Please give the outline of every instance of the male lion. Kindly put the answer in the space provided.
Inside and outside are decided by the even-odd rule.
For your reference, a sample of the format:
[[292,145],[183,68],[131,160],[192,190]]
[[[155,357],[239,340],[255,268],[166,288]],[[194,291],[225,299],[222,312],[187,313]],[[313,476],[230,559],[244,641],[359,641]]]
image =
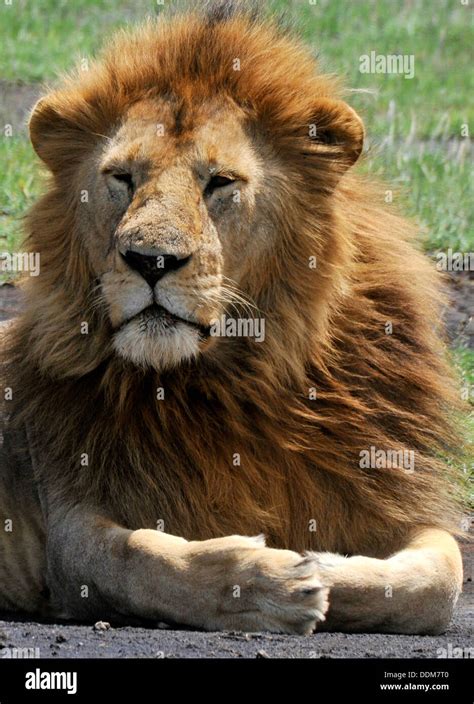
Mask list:
[[[25,282],[26,310],[5,332],[3,347],[4,424],[0,482],[0,608],[58,618],[170,621],[208,629],[266,630],[307,635],[315,628],[437,634],[447,626],[462,585],[461,557],[454,537],[460,525],[455,486],[442,460],[457,442],[451,423],[455,404],[442,344],[434,328],[440,314],[435,275],[427,261],[408,243],[410,226],[385,205],[380,192],[349,171],[361,153],[364,133],[360,117],[342,101],[334,80],[319,74],[309,51],[277,24],[236,9],[230,14],[216,6],[209,12],[185,13],[118,35],[100,59],[39,101],[30,119],[31,143],[51,173],[49,189],[29,214],[27,248],[41,254],[41,274]],[[265,336],[212,335],[215,320],[264,319]]]

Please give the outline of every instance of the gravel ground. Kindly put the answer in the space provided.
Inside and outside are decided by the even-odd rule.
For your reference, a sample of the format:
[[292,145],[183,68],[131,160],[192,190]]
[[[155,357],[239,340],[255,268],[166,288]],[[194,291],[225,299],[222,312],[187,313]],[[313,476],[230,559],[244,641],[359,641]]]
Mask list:
[[217,633],[157,628],[121,627],[98,630],[91,626],[35,623],[26,621],[0,621],[0,656],[15,655],[14,649],[33,648],[29,655],[44,658],[224,658],[438,658],[442,653],[438,649],[462,648],[465,653],[473,653],[465,649],[474,648],[473,634],[474,618],[474,595],[471,589],[462,596],[453,621],[448,631],[441,636],[406,636],[379,634],[360,634],[322,633],[307,637],[269,634]]

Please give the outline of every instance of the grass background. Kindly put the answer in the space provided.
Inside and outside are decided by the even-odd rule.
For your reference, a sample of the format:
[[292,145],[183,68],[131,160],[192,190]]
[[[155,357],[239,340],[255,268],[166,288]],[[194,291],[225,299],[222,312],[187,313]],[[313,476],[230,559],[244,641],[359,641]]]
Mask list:
[[[474,88],[474,73],[471,69],[472,53],[470,49],[473,0],[466,6],[459,0],[314,0],[268,0],[270,9],[288,11],[319,58],[322,69],[345,77],[347,86],[358,91],[347,97],[364,119],[367,127],[370,156],[366,166],[369,171],[384,175],[389,183],[402,188],[405,210],[419,220],[424,248],[430,251],[451,247],[460,252],[474,249],[473,236],[468,224],[474,220],[474,205],[470,141],[460,133],[463,125],[474,125],[474,103],[468,99]],[[158,13],[162,7],[154,0],[11,0],[11,6],[0,2],[0,81],[27,83],[52,82],[76,62],[95,53],[107,35],[117,28]],[[39,183],[31,166],[32,149],[24,145],[24,133],[19,137],[0,139],[0,158],[7,176],[0,188],[0,244],[11,246],[18,236],[17,218],[38,191]],[[380,54],[401,53],[415,56],[415,77],[410,81],[399,75],[365,74],[359,72],[359,57],[373,50]],[[165,4],[181,4],[173,0],[164,0]]]
[[[347,86],[355,91],[347,97],[364,119],[367,128],[369,149],[364,169],[382,177],[397,189],[406,212],[416,217],[420,225],[420,243],[430,253],[448,249],[465,252],[474,250],[472,156],[469,138],[462,135],[463,125],[473,129],[474,119],[472,55],[472,12],[474,0],[422,0],[314,0],[268,0],[269,9],[288,11],[317,56],[324,71],[344,76]],[[32,84],[51,82],[77,61],[94,54],[112,30],[160,12],[162,6],[155,0],[11,0],[11,5],[0,3],[0,92],[13,83]],[[0,252],[18,246],[21,230],[20,217],[41,189],[39,169],[22,125],[13,125],[14,137],[0,136],[0,162],[3,168],[0,183]],[[359,72],[359,57],[372,51],[378,54],[413,54],[415,58],[415,77],[410,81],[399,75],[365,74]],[[474,385],[474,351],[466,349],[454,350],[456,364],[460,366],[465,382]],[[164,0],[164,4],[180,4]]]

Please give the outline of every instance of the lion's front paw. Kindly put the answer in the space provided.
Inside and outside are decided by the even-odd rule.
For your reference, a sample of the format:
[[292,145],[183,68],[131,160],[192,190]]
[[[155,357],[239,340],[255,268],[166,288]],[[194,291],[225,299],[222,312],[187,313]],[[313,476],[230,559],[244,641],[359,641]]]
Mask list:
[[310,555],[303,556],[291,551],[266,548],[262,538],[246,538],[238,536],[188,544],[191,554],[190,566],[193,578],[199,586],[195,592],[200,605],[201,625],[210,630],[268,631],[295,634],[309,634],[315,629],[318,622],[324,620],[328,605],[328,589],[322,585],[318,575],[317,561]]

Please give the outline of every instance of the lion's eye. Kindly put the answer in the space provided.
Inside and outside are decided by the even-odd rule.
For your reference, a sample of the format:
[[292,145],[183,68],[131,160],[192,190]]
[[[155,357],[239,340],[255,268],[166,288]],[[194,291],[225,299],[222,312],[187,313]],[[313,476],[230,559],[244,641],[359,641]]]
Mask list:
[[133,178],[131,174],[127,173],[112,173],[114,174],[110,174],[113,178],[115,180],[125,184],[130,191],[133,191],[134,187]]
[[203,194],[207,197],[211,196],[215,191],[235,182],[235,179],[229,178],[224,176],[216,175],[211,178],[207,185]]

